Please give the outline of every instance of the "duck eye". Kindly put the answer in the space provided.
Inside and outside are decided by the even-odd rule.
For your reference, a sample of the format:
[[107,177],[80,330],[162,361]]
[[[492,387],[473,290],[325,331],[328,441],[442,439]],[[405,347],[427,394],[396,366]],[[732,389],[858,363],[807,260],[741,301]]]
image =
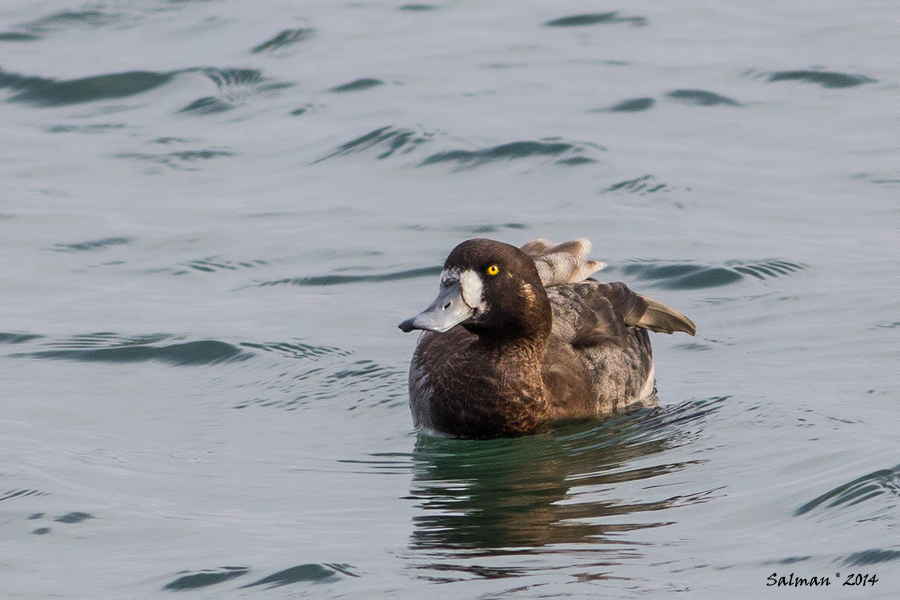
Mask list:
[[491,276],[497,275],[499,272],[499,268],[498,266],[494,264],[495,265],[491,265],[486,269],[486,273]]

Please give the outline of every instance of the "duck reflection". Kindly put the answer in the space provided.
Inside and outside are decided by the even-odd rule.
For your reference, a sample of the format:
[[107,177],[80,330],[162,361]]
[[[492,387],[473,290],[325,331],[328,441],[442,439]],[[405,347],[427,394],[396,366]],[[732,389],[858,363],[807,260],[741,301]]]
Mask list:
[[439,438],[420,433],[414,452],[411,497],[418,501],[422,513],[414,518],[414,528],[410,545],[412,550],[438,550],[495,553],[559,544],[601,542],[614,533],[667,524],[642,518],[623,525],[621,517],[605,524],[602,518],[664,509],[691,498],[676,496],[648,502],[619,499],[602,494],[597,487],[652,478],[683,468],[689,463],[663,463],[637,468],[628,468],[639,459],[661,454],[684,438],[686,424],[716,409],[720,398],[668,410],[655,409],[600,423],[568,425],[540,435],[517,438],[480,441]]

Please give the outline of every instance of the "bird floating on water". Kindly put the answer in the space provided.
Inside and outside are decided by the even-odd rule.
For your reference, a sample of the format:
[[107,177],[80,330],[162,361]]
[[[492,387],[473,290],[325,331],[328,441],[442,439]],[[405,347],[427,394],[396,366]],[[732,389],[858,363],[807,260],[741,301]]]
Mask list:
[[438,434],[469,438],[490,438],[535,433],[552,421],[609,416],[656,404],[654,366],[648,331],[696,334],[694,322],[678,311],[634,292],[622,283],[603,283],[589,278],[606,264],[586,259],[592,244],[583,238],[556,245],[545,239],[533,240],[520,248],[497,241],[473,238],[454,247],[443,267],[438,297],[426,310],[398,325],[405,332],[423,330],[412,358],[409,376],[410,404],[415,424]]

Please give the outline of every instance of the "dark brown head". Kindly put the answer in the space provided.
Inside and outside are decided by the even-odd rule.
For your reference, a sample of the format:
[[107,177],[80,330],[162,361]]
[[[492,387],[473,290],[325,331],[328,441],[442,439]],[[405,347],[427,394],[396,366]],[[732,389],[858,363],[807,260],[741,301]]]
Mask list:
[[437,298],[428,309],[399,325],[406,332],[416,329],[444,332],[458,324],[485,339],[499,341],[532,338],[543,342],[549,335],[552,324],[552,314],[550,304],[533,260],[515,246],[487,239],[472,239],[459,244],[447,258],[441,277],[441,288]]

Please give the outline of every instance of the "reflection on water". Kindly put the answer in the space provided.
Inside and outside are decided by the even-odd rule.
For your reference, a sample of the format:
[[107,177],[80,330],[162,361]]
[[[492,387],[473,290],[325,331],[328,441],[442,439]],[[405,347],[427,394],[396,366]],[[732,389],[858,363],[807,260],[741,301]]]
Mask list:
[[[543,547],[560,544],[603,543],[612,535],[637,529],[666,525],[666,521],[641,518],[629,523],[622,516],[664,509],[676,505],[704,500],[713,490],[702,490],[692,495],[642,499],[623,499],[617,486],[625,482],[651,479],[688,467],[691,462],[667,462],[664,454],[698,431],[708,414],[718,409],[725,398],[716,398],[665,409],[652,409],[610,421],[566,425],[543,435],[486,441],[456,440],[420,434],[414,452],[411,497],[417,501],[422,514],[415,517],[410,549],[444,556],[457,553],[480,556],[539,551]],[[616,516],[615,522],[606,522],[606,517]]]

